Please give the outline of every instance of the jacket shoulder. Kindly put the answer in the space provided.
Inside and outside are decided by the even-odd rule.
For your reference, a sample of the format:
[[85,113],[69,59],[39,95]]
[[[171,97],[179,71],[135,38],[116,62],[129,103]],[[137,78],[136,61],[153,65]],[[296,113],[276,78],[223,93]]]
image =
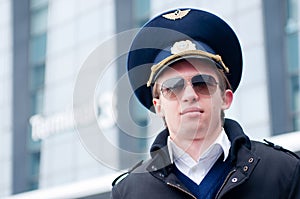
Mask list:
[[274,148],[274,149],[282,151],[291,155],[297,158],[298,159],[300,159],[300,157],[295,153],[279,145],[277,145],[265,139],[264,140],[267,144],[269,146]]
[[[127,172],[126,172],[122,175],[121,175],[114,180],[112,190],[112,198],[116,199],[120,198],[125,199],[130,198],[140,198],[149,196],[153,196],[153,198],[159,198],[154,196],[159,196],[160,194],[164,189],[162,189],[161,183],[158,179],[154,178],[152,174],[150,173],[148,169],[149,165],[151,162],[150,160],[144,162],[140,162]],[[155,193],[153,193],[153,190],[155,190]]]
[[112,186],[114,186],[119,182],[123,180],[125,178],[131,173],[143,164],[143,160],[142,160],[139,162],[130,169],[127,171],[123,173],[117,177],[116,177],[112,183]]
[[300,162],[300,157],[295,153],[281,146],[275,144],[269,141],[264,139],[264,142],[266,143],[255,141],[251,141],[251,144],[254,149],[259,155],[260,156],[272,158],[276,159],[281,160],[285,159],[298,162],[299,160]]

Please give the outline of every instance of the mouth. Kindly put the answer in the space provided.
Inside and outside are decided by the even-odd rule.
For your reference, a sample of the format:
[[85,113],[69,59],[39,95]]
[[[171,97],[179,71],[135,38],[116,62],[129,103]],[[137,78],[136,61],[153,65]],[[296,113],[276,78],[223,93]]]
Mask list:
[[190,108],[182,109],[184,110],[180,112],[180,115],[183,115],[193,113],[204,113],[204,110],[200,109],[202,108],[196,107],[188,107]]

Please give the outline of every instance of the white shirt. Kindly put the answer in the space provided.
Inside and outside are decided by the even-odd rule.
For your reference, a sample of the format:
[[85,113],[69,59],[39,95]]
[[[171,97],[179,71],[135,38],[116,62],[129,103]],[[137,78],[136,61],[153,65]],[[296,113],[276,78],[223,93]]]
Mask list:
[[220,134],[214,142],[201,156],[197,162],[192,157],[179,147],[168,137],[168,143],[167,141],[171,162],[175,163],[176,167],[185,175],[197,184],[199,185],[214,164],[221,155],[224,154],[223,162],[227,159],[231,145],[231,144],[224,130]]

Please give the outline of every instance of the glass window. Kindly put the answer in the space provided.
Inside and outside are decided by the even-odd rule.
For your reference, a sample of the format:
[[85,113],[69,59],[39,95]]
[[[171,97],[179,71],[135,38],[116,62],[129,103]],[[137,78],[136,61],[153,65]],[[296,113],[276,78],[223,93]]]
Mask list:
[[294,117],[294,129],[299,130],[300,128],[300,113]]
[[36,9],[41,7],[44,6],[48,5],[48,0],[30,0],[30,3],[31,9]]
[[44,91],[43,89],[39,89],[35,91],[34,91],[31,96],[31,109],[32,115],[39,113],[41,113],[43,109],[43,103]]
[[31,90],[34,91],[43,87],[44,86],[45,76],[45,64],[40,64],[42,65],[38,65],[31,68],[30,81],[31,82],[30,87]]
[[[30,53],[29,60],[30,70],[29,74],[29,78],[30,84],[28,89],[31,95],[31,115],[37,114],[43,112],[43,108],[45,76],[45,66],[47,34],[47,23],[48,9],[47,0],[31,0],[30,3],[31,12],[30,19],[30,29],[29,52]],[[29,126],[27,136],[27,150],[28,156],[27,162],[28,168],[27,173],[28,179],[27,181],[29,190],[33,190],[39,188],[39,172],[40,168],[41,146],[41,142],[32,140],[31,133],[31,129]]]
[[299,61],[299,57],[298,38],[298,32],[294,32],[296,33],[288,34],[287,37],[287,59],[289,72],[293,72],[297,70],[298,69]]
[[300,101],[299,94],[300,96],[299,85],[299,78],[298,76],[294,76],[290,78],[291,80],[290,87],[291,87],[290,91],[291,89],[291,95],[292,93],[291,100],[292,103],[290,104],[292,105],[291,110],[294,112],[298,112],[300,109],[300,103],[299,99]]
[[44,7],[44,8],[32,11],[31,18],[31,26],[30,31],[31,29],[31,34],[34,35],[42,33],[46,31],[47,29],[47,19],[48,11],[47,7]]
[[142,26],[145,22],[146,23],[149,18],[150,12],[150,1],[148,0],[135,0],[133,7],[134,5],[133,11],[134,9],[134,16],[135,22],[137,26],[138,27]]
[[300,80],[299,75],[300,71],[299,62],[299,40],[298,17],[298,0],[287,0],[287,8],[286,31],[286,37],[287,67],[289,87],[290,105],[290,115],[292,116],[293,126],[294,130],[299,130],[300,128],[299,124],[300,118],[300,103],[299,92],[300,94],[299,88]]
[[298,0],[288,0],[287,3],[288,3],[287,6],[287,17],[290,21],[291,20],[297,21],[298,17],[298,8],[297,10],[298,6]]
[[46,33],[43,33],[43,34],[36,36],[32,37],[30,43],[30,63],[33,64],[42,62],[45,60],[46,48]]
[[30,172],[29,170],[30,175],[29,188],[31,190],[38,189],[39,181],[39,173],[40,155],[40,151],[36,151],[36,152],[31,153],[29,163]]

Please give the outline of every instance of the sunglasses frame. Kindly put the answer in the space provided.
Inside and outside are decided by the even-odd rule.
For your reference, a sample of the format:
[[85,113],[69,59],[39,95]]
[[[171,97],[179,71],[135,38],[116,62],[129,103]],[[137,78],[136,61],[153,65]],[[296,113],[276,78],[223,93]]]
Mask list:
[[[192,86],[193,89],[196,94],[199,95],[211,96],[212,95],[216,92],[218,83],[215,78],[211,75],[205,74],[196,74],[198,75],[188,76],[179,76],[168,79],[161,83],[160,91],[161,93],[166,99],[171,100],[175,100],[180,96],[181,96],[183,92],[188,85]],[[183,86],[182,83],[179,87],[173,88],[175,87],[171,88],[171,86],[165,86],[165,84],[170,83],[173,81],[178,83],[183,80]],[[200,82],[195,79],[195,78],[200,78],[197,80],[204,80]],[[196,85],[197,83],[199,84],[200,83],[202,85]]]

